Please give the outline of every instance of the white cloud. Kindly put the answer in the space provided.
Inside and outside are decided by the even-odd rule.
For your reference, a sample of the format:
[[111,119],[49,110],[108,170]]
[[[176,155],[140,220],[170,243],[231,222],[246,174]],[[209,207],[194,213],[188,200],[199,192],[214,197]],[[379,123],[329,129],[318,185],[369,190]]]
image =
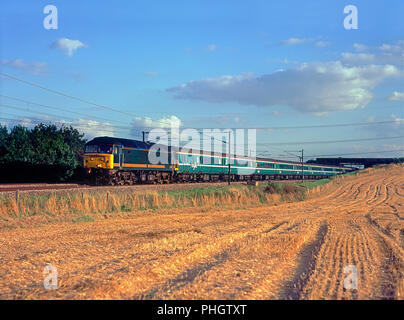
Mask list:
[[363,44],[355,43],[353,44],[353,48],[358,52],[364,51],[375,50],[379,50],[385,52],[403,52],[404,50],[404,40],[399,40],[392,44],[383,44],[377,47],[373,48]]
[[377,65],[359,66],[347,66],[339,61],[334,62],[314,63],[303,64],[296,68],[255,77],[252,73],[233,76],[224,76],[192,81],[166,90],[179,99],[198,100],[215,103],[235,102],[244,105],[269,106],[280,105],[289,106],[297,110],[320,115],[332,111],[352,109],[366,106],[372,99],[372,89],[387,78],[399,76],[400,72],[395,66],[389,65],[381,66]]
[[[384,44],[376,48],[372,49],[371,52],[365,53],[342,53],[342,61],[349,64],[353,65],[374,64],[391,64],[401,66],[403,61],[404,49],[404,41],[400,40],[393,44]],[[370,51],[369,47],[364,45],[355,43],[353,46],[356,51]]]
[[87,79],[87,75],[85,73],[75,72],[68,72],[68,76],[76,80],[77,81],[81,81]]
[[159,75],[159,73],[150,71],[148,72],[146,72],[145,75],[147,75],[149,77],[158,77]]
[[380,50],[388,52],[404,52],[404,42],[400,41],[396,43],[398,44],[384,44],[379,47]]
[[375,144],[370,145],[356,144],[351,146],[346,146],[345,149],[340,151],[340,152],[344,153],[349,152],[358,153],[362,153],[357,155],[354,154],[350,155],[345,155],[348,157],[352,156],[353,157],[362,157],[381,158],[385,158],[404,157],[404,145],[394,144],[380,144],[375,145]]
[[[367,133],[377,137],[385,137],[387,133],[392,136],[402,136],[404,132],[404,119],[392,114],[390,119],[392,122],[385,123],[381,123],[377,125],[373,126],[374,125],[360,127],[362,128],[360,129]],[[368,122],[372,123],[373,122],[390,120],[387,118],[381,118],[380,115],[373,115],[368,117]]]
[[346,63],[355,64],[353,65],[360,64],[364,64],[375,63],[377,59],[375,54],[365,53],[342,53],[342,61]]
[[392,53],[383,53],[379,54],[367,53],[342,53],[342,61],[347,64],[354,65],[376,64],[381,65],[389,64],[394,65],[400,66],[402,63],[402,56],[398,54]]
[[71,121],[60,120],[56,120],[48,119],[50,122],[55,124],[59,126],[64,125],[71,126],[75,128],[84,134],[86,138],[93,138],[99,136],[108,136],[115,137],[115,129],[113,125],[107,122],[101,122],[93,120],[83,119],[79,119]]
[[29,73],[37,75],[47,73],[48,64],[43,62],[26,62],[22,59],[18,59],[10,60],[5,59],[0,61],[0,66],[5,66],[10,67],[16,69],[22,70]]
[[174,115],[172,115],[156,120],[154,120],[148,117],[136,117],[132,119],[131,125],[139,131],[139,129],[143,130],[155,128],[163,128],[180,127],[182,122],[179,118]]
[[395,150],[401,151],[401,156],[403,156],[404,154],[404,145],[384,145],[382,146],[386,149]]
[[394,124],[397,126],[404,125],[404,118],[400,118],[393,114],[392,117],[392,118],[395,122]]
[[71,126],[80,132],[85,134],[85,138],[93,138],[99,136],[114,136],[114,126],[108,123],[91,120],[83,119],[79,119],[71,121],[53,119],[52,117],[46,116],[41,116],[41,118],[33,116],[35,117],[22,118],[16,121],[14,120],[8,120],[3,122],[3,124],[9,127],[13,127],[18,124],[30,128],[32,128],[41,123],[50,124],[54,124],[59,127],[64,125],[67,126]]
[[206,49],[208,51],[215,51],[217,49],[217,45],[215,44],[211,44],[207,46]]
[[247,122],[241,115],[242,114],[234,113],[232,114],[217,114],[214,116],[204,116],[188,118],[184,120],[185,121],[187,126],[192,126],[199,127],[204,126],[208,127],[221,126],[225,126],[244,123],[248,123]]
[[6,127],[10,129],[18,125],[29,128],[30,129],[34,127],[39,122],[34,122],[33,119],[20,117],[20,119],[18,120],[6,119],[2,119],[0,123],[0,126]]
[[168,129],[173,128],[178,128],[182,126],[182,122],[179,118],[174,115],[170,115],[172,116],[168,116],[155,120],[148,117],[136,117],[132,119],[131,124],[132,128],[129,133],[133,136],[140,136],[142,131],[148,132],[154,129],[158,128],[163,129],[167,129],[167,134],[171,133],[171,137],[177,136],[172,132]]
[[72,122],[66,122],[66,124],[71,125],[76,128],[80,131],[84,133],[86,137],[91,138],[99,136],[109,136],[114,137],[115,133],[114,126],[108,123],[107,123],[100,122],[92,120],[80,119]]
[[367,121],[370,122],[375,122],[377,119],[377,117],[373,115],[369,116],[368,115]]
[[397,151],[395,152],[382,153],[381,152],[380,157],[404,157],[404,145],[390,144],[384,144],[382,145],[381,146],[382,150],[390,151],[395,150]]
[[369,49],[370,48],[366,45],[361,44],[357,43],[354,43],[353,46],[356,51],[365,51]]
[[331,43],[326,41],[318,41],[314,44],[318,47],[325,47],[331,45]]
[[287,46],[300,44],[308,42],[312,40],[313,39],[301,38],[289,38],[289,39],[281,41],[280,44],[283,45]]
[[78,40],[73,40],[66,38],[61,38],[52,43],[51,48],[55,48],[59,50],[64,54],[70,57],[72,57],[75,51],[80,48],[87,47],[89,46],[85,44]]
[[293,37],[286,40],[281,41],[280,44],[280,45],[287,46],[298,45],[306,43],[313,43],[314,41],[314,45],[317,47],[325,47],[331,45],[331,42],[321,40],[320,41],[321,37],[309,38],[295,38]]
[[389,96],[388,100],[393,101],[404,101],[404,92],[399,92],[395,91]]

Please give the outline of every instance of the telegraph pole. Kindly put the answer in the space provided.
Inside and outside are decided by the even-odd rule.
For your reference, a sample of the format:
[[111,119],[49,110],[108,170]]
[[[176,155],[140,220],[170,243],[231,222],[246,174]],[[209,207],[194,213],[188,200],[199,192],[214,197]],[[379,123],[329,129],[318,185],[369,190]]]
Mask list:
[[[303,150],[287,151],[283,151],[295,157],[298,157],[301,162],[301,164],[302,182],[304,182],[304,150],[302,149]],[[291,152],[301,152],[301,156],[296,155]]]
[[302,169],[302,182],[304,182],[304,151],[302,148],[301,153]]
[[230,143],[231,136],[231,132],[229,129],[229,138],[228,142],[229,146],[228,151],[229,155],[228,156],[228,185],[230,185],[231,181],[231,171],[230,156],[230,152],[231,148],[230,150],[231,142]]
[[145,141],[145,134],[150,132],[145,131],[142,131],[143,141],[144,143]]

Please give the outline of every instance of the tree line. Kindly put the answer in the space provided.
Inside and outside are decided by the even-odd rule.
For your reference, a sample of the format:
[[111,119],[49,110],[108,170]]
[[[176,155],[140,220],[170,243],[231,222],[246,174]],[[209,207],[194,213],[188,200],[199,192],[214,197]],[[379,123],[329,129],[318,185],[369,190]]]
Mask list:
[[53,124],[46,125],[41,123],[30,129],[20,125],[15,126],[10,129],[0,125],[0,181],[5,182],[56,181],[65,181],[80,176],[80,170],[82,166],[82,157],[86,141],[83,134],[71,126],[66,126],[58,127]]

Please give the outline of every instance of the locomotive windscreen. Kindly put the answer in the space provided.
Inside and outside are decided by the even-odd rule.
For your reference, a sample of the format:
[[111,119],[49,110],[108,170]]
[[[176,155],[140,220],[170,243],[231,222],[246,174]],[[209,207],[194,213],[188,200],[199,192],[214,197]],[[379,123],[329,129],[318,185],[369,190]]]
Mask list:
[[85,152],[88,153],[112,153],[112,146],[106,145],[87,145],[85,148]]

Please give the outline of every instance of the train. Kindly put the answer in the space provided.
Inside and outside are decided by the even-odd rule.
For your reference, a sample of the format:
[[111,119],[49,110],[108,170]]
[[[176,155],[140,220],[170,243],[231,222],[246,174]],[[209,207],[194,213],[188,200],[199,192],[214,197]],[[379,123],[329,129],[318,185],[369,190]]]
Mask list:
[[[292,180],[303,179],[321,179],[336,175],[347,173],[355,169],[328,165],[322,165],[288,161],[284,161],[266,158],[252,158],[234,155],[230,157],[223,153],[211,153],[207,154],[202,151],[192,151],[174,147],[160,145],[161,148],[157,148],[155,143],[136,140],[103,136],[94,138],[86,143],[83,158],[86,180],[89,184],[102,185],[129,185],[147,183],[207,182],[234,181]],[[160,152],[166,152],[165,162],[151,163],[149,153],[154,151],[156,156],[161,156]]]

